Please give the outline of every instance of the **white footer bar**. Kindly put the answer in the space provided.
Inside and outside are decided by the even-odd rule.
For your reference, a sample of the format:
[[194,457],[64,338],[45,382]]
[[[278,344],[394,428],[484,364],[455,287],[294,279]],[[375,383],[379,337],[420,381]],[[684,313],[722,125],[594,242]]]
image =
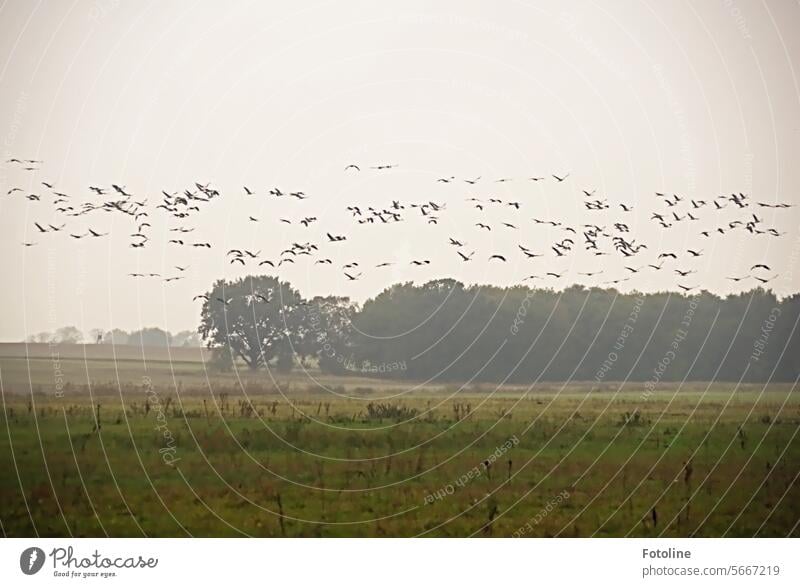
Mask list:
[[377,539],[0,539],[0,585],[140,585],[144,584],[165,585],[200,581],[200,585],[235,585],[231,581],[257,580],[266,585],[294,585],[419,587],[431,585],[477,586],[562,584],[611,585],[673,584],[724,585],[800,585],[800,542],[793,539]]

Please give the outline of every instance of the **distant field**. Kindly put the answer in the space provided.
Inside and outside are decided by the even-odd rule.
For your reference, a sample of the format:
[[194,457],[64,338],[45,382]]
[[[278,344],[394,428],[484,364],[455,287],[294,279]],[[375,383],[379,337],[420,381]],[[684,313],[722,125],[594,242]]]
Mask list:
[[[505,385],[501,387],[490,383],[438,383],[394,381],[390,379],[376,379],[358,375],[348,376],[331,376],[312,369],[297,368],[290,374],[261,371],[254,374],[241,367],[232,373],[220,374],[204,363],[209,357],[208,349],[190,348],[139,347],[124,345],[60,345],[13,343],[0,343],[0,383],[6,393],[53,393],[59,375],[67,387],[80,392],[90,382],[95,388],[94,393],[118,394],[121,386],[127,392],[134,392],[142,377],[149,376],[154,383],[192,394],[207,394],[209,389],[225,388],[227,392],[240,392],[247,387],[252,391],[278,393],[280,389],[296,392],[328,393],[328,389],[343,387],[357,391],[356,395],[381,390],[384,395],[459,391],[481,394],[489,393],[505,395],[588,390],[616,393],[620,392],[641,393],[641,384],[636,382],[623,383],[610,381],[598,385],[590,382],[571,382],[566,386],[559,382],[541,382],[532,387],[527,385]],[[664,392],[678,391],[682,393],[707,391],[708,384],[701,382],[687,382],[682,384],[663,383],[660,389]],[[780,383],[769,385],[768,391],[788,391],[792,385]],[[714,383],[714,390],[732,390],[736,385],[730,382]],[[763,385],[741,384],[738,391],[760,391]],[[52,355],[52,350],[57,352],[56,360]]]
[[[11,343],[0,343],[0,382],[6,393],[54,393],[58,382],[62,382],[67,393],[87,391],[82,388],[91,383],[95,393],[104,394],[109,393],[118,394],[121,387],[127,392],[135,392],[143,377],[148,376],[154,384],[167,386],[190,393],[207,393],[209,386],[213,389],[223,387],[229,392],[238,392],[246,385],[277,393],[277,387],[299,390],[326,391],[317,384],[383,389],[403,384],[357,376],[345,377],[322,375],[317,370],[307,373],[299,368],[290,374],[280,374],[275,371],[253,373],[241,367],[232,373],[220,374],[204,363],[209,357],[208,349],[190,348],[139,347],[124,345],[59,345]],[[428,391],[440,386],[427,386]]]
[[128,347],[114,359],[96,345],[63,349],[56,364],[47,345],[10,345],[0,345],[3,416],[0,438],[0,523],[5,536],[472,536],[799,536],[800,397],[787,386],[670,385],[648,397],[637,384],[607,384],[601,392],[589,393],[589,384],[545,384],[529,388],[446,384],[413,387],[397,382],[296,373],[281,376],[207,373],[198,349],[179,349],[182,353],[145,350],[145,361]]

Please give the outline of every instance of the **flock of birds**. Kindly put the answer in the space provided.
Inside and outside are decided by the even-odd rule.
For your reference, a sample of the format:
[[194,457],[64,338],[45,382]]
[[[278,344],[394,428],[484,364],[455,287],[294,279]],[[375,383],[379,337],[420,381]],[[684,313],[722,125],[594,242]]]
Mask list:
[[[686,293],[700,287],[691,276],[699,272],[685,262],[704,256],[702,243],[684,250],[649,251],[647,243],[638,242],[626,217],[634,211],[634,204],[625,202],[612,203],[587,188],[579,196],[587,218],[583,224],[574,224],[538,217],[526,219],[523,213],[529,202],[474,195],[452,201],[452,191],[443,195],[444,201],[405,202],[393,199],[389,205],[347,206],[345,211],[355,225],[385,225],[415,220],[426,225],[438,226],[448,209],[460,204],[471,208],[474,215],[473,233],[491,233],[495,231],[516,231],[529,238],[536,235],[536,246],[518,241],[512,251],[480,252],[462,236],[442,236],[442,245],[452,248],[453,263],[473,263],[482,258],[489,263],[508,263],[512,253],[535,265],[538,257],[567,258],[582,248],[587,255],[598,257],[597,270],[576,273],[583,278],[596,279],[591,285],[618,285],[646,272],[667,272],[675,276],[675,286]],[[163,214],[170,225],[166,245],[179,249],[208,250],[215,244],[196,235],[192,221],[212,201],[223,196],[219,189],[198,182],[180,192],[162,191],[155,206],[129,192],[124,185],[88,186],[88,199],[62,191],[51,182],[31,180],[42,188],[34,190],[12,187],[6,196],[21,197],[38,204],[50,203],[55,221],[35,220],[31,229],[40,237],[62,233],[75,240],[108,238],[109,233],[88,226],[83,230],[74,230],[78,218],[113,213],[130,219],[129,247],[143,249],[153,240],[151,220],[155,214]],[[754,201],[746,194],[734,193],[707,199],[693,199],[655,191],[648,214],[652,226],[664,230],[710,218],[715,226],[697,231],[697,243],[741,230],[754,238],[777,238],[785,234],[765,225],[764,210],[792,208],[792,204]],[[293,242],[269,257],[240,246],[226,251],[229,264],[273,270],[307,261],[316,265],[339,266],[344,280],[357,282],[368,268],[357,261],[336,261],[336,246],[352,236],[322,229],[316,242]],[[565,183],[570,174],[516,178],[505,177],[497,179],[437,177],[435,184],[457,186],[472,192],[513,181]],[[244,185],[238,196],[245,199],[240,208],[247,208],[248,201],[264,197],[300,202],[311,198],[305,192],[274,188],[259,189]],[[735,283],[749,281],[764,285],[778,277],[769,265],[761,262],[752,266],[747,274],[726,276]],[[309,230],[319,222],[316,216],[302,213],[298,219],[280,217],[264,219],[247,213],[247,222],[297,224]],[[189,267],[186,263],[174,265],[175,273],[167,276],[155,271],[128,273],[131,278],[156,278],[168,283],[183,280]],[[366,168],[351,163],[343,168],[344,174],[385,173],[397,168],[397,164],[380,164]],[[569,274],[566,269],[535,272],[520,277],[521,282],[558,280]],[[5,163],[28,173],[40,172],[42,161],[12,158]],[[432,265],[430,257],[403,260],[386,260],[374,265],[375,271],[401,262],[418,267]],[[613,263],[600,262],[601,257],[617,255],[622,265],[611,270]],[[269,303],[269,297],[254,293],[253,301]],[[549,230],[549,241],[536,232],[536,228]],[[37,246],[38,240],[22,242],[25,247]],[[193,298],[209,300],[207,293]],[[219,303],[230,304],[230,300],[218,298]],[[512,216],[496,220],[498,214]]]

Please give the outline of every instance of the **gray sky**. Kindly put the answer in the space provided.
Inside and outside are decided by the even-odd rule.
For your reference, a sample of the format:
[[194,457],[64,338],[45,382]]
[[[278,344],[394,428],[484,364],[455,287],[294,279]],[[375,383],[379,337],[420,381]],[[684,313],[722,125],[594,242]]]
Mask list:
[[[228,265],[224,251],[235,246],[259,250],[271,260],[292,241],[324,243],[326,232],[349,235],[348,242],[322,248],[335,267],[299,263],[278,273],[306,294],[337,293],[362,301],[394,282],[452,276],[468,283],[511,284],[532,273],[568,270],[556,288],[580,279],[576,273],[602,269],[606,278],[626,277],[619,257],[594,257],[579,248],[565,260],[548,255],[531,263],[519,254],[517,243],[546,254],[561,232],[533,224],[532,216],[550,218],[576,226],[591,221],[604,226],[622,218],[650,253],[635,263],[653,262],[658,252],[702,247],[704,256],[668,266],[699,271],[682,282],[723,293],[743,289],[724,278],[748,273],[752,263],[767,262],[779,275],[770,285],[781,295],[800,290],[800,209],[752,209],[783,237],[752,236],[741,230],[703,241],[697,233],[742,216],[731,209],[661,230],[649,216],[667,210],[654,191],[707,200],[735,191],[749,194],[754,201],[800,203],[800,85],[798,81],[800,5],[796,2],[478,2],[259,2],[191,5],[177,2],[124,3],[102,0],[91,2],[5,2],[0,5],[0,134],[4,156],[45,160],[36,174],[0,164],[0,273],[6,286],[0,289],[0,340],[20,340],[29,334],[71,323],[84,330],[157,326],[174,331],[197,327],[200,305],[190,297],[207,290],[214,279],[253,272]],[[132,224],[119,215],[99,213],[68,220],[70,230],[111,231],[109,238],[74,240],[64,233],[38,235],[33,221],[62,224],[47,195],[39,203],[5,192],[12,187],[43,194],[42,179],[79,202],[94,201],[87,186],[119,184],[152,207],[161,195],[208,181],[223,194],[189,222],[198,238],[215,243],[211,252],[167,245],[175,221],[151,212],[151,240],[145,249],[129,249]],[[387,207],[392,201],[447,203],[439,225],[429,225],[415,212],[391,227],[357,225],[345,209],[348,205]],[[672,271],[654,271],[622,284],[622,291],[676,288]],[[185,280],[175,283],[127,278],[128,272],[153,271],[171,275],[175,264],[190,266]],[[471,196],[521,202],[520,212],[501,205],[479,213],[464,199]],[[586,214],[583,188],[609,200],[610,211]],[[452,235],[477,252],[474,261],[462,264],[446,241]],[[266,197],[270,187],[303,191],[311,197],[302,201]],[[355,260],[365,269],[360,281],[347,282],[339,267]],[[571,173],[566,182],[527,182],[526,177]],[[400,167],[381,173],[366,167],[393,162]],[[307,229],[296,223],[307,214],[320,220]],[[493,252],[507,255],[507,264],[486,261]],[[431,259],[430,267],[411,267],[410,259]],[[355,162],[365,170],[344,174],[344,165]],[[396,261],[391,269],[373,269],[381,261]],[[435,178],[452,176],[460,181],[441,185]],[[490,233],[473,226],[482,221],[494,226]],[[502,221],[513,222],[520,230],[502,230]],[[482,176],[474,187],[459,180]],[[248,200],[243,184],[259,192]],[[623,217],[620,202],[635,206]]]

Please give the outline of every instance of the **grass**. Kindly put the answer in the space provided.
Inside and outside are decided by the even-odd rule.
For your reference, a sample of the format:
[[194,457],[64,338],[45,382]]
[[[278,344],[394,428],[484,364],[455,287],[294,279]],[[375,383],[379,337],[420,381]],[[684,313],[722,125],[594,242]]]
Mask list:
[[207,374],[201,362],[129,361],[62,359],[59,366],[61,385],[55,386],[53,362],[46,358],[0,357],[3,408],[0,420],[0,520],[5,536],[628,536],[798,536],[800,490],[796,482],[800,467],[800,401],[786,386],[736,388],[733,384],[670,386],[644,399],[634,383],[591,393],[588,385],[543,385],[529,389],[447,385],[423,386],[407,394],[398,382],[328,377],[313,380],[301,373],[281,377]]

